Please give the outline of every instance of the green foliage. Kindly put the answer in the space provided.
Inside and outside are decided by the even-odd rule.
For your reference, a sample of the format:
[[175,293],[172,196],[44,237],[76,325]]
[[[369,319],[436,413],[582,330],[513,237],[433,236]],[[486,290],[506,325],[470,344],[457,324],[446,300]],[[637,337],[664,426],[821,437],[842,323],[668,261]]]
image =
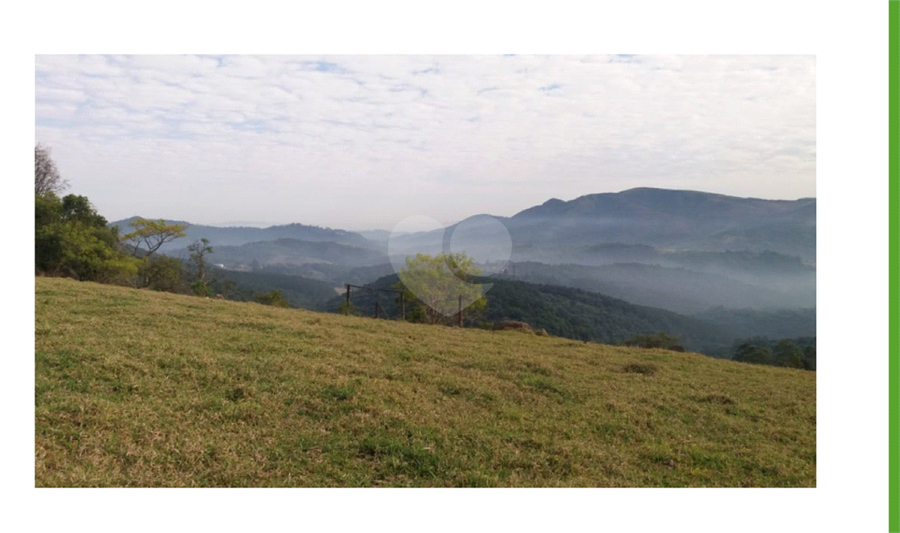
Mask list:
[[816,345],[814,337],[803,337],[792,339],[784,338],[776,341],[762,336],[736,342],[732,359],[736,361],[810,370],[816,370]]
[[743,343],[736,350],[733,360],[743,362],[758,364],[766,364],[770,365],[774,363],[774,357],[770,348],[766,346],[761,346],[749,343]]
[[107,220],[97,212],[89,201],[87,197],[75,195],[67,195],[62,200],[60,217],[62,222],[80,222],[91,227],[103,228],[107,226]]
[[480,285],[473,283],[473,276],[480,274],[480,270],[474,266],[474,259],[461,252],[431,256],[419,253],[414,257],[406,257],[406,265],[399,271],[399,277],[406,291],[407,301],[411,303],[411,307],[419,309],[428,323],[434,324],[440,322],[452,323],[457,317],[461,301],[465,313],[468,314],[485,308],[487,301]]
[[622,341],[621,344],[625,346],[631,346],[647,348],[660,348],[681,351],[685,349],[681,346],[680,337],[669,335],[663,332],[652,334],[639,334]]
[[146,246],[145,256],[151,255],[155,252],[165,243],[175,239],[186,236],[185,230],[187,226],[176,224],[166,224],[166,221],[162,219],[154,221],[139,218],[129,224],[134,228],[134,231],[124,235],[121,239],[123,243],[126,243],[132,247],[132,252],[135,256],[142,250],[141,245]]
[[[201,280],[195,280],[191,285],[191,290],[194,295],[204,297],[209,297],[214,295],[213,291],[206,283]],[[273,305],[278,305],[276,304],[270,304]],[[286,307],[287,305],[282,306]]]
[[190,258],[194,265],[196,273],[195,281],[192,284],[193,293],[199,296],[209,296],[214,294],[209,286],[211,280],[207,279],[208,266],[206,260],[206,256],[214,252],[207,238],[202,238],[188,246],[188,250],[190,253]]
[[[234,300],[243,301],[255,301],[255,295],[261,292],[266,292],[276,289],[280,291],[292,307],[298,307],[308,309],[321,309],[326,301],[336,296],[336,292],[331,284],[319,280],[306,278],[302,276],[259,271],[252,272],[228,271],[219,275],[219,279],[212,280],[210,285],[215,292],[223,294]],[[335,304],[335,311],[340,303]]]
[[35,228],[38,229],[60,221],[61,219],[62,204],[58,197],[51,193],[44,195],[35,195]]
[[269,292],[257,294],[255,297],[255,301],[262,304],[286,308],[290,307],[290,305],[280,290],[275,289]]
[[[689,317],[663,310],[634,305],[619,299],[574,288],[535,284],[487,277],[473,277],[472,282],[492,285],[486,297],[486,307],[482,310],[464,309],[464,326],[475,327],[484,322],[519,321],[528,323],[536,330],[544,329],[553,336],[615,345],[635,335],[656,331],[665,331],[678,336],[687,350],[704,352],[706,346],[720,347],[727,353],[735,337],[720,327]],[[394,294],[370,291],[353,291],[352,302],[369,315],[377,301],[390,318],[400,318],[399,302]],[[397,275],[382,277],[368,286],[375,289],[404,288]],[[421,308],[407,299],[406,317],[408,321],[416,321],[415,315]],[[325,309],[335,313],[343,301],[342,297],[332,296]]]
[[351,302],[348,306],[346,300],[344,300],[339,309],[339,313],[346,315],[359,316],[362,314],[359,308]]
[[142,260],[138,273],[138,286],[149,288],[153,290],[177,293],[186,293],[187,287],[183,273],[183,262],[179,259],[162,255],[158,255],[151,257],[146,257]]
[[136,259],[123,256],[119,251],[116,232],[108,227],[105,218],[98,214],[85,196],[68,195],[61,200],[51,193],[35,197],[35,264],[37,273],[73,277],[77,279],[120,284],[128,284],[137,273],[139,264]]
[[788,339],[783,339],[778,342],[773,351],[774,357],[781,365],[796,368],[803,368],[804,366],[802,361],[803,357],[803,352],[795,343]]

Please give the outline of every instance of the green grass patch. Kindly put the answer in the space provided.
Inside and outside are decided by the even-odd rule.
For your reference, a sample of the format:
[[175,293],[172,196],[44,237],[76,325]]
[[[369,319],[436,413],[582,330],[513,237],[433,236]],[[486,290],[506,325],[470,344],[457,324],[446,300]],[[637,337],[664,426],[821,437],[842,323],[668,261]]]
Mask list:
[[814,487],[816,483],[816,373],[736,363],[693,354],[607,346],[559,339],[376,320],[106,286],[63,279],[36,278],[35,331],[35,486],[122,487],[681,487],[697,486]]

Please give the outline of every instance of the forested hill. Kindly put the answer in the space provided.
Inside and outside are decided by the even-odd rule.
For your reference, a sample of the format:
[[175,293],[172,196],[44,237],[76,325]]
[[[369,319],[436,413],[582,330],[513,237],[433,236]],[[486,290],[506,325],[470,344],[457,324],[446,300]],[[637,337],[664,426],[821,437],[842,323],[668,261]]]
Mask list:
[[[614,344],[639,334],[657,333],[661,331],[679,336],[685,348],[703,353],[720,352],[737,338],[727,328],[694,318],[659,309],[631,304],[623,300],[574,288],[532,284],[519,281],[480,277],[475,282],[493,285],[487,293],[487,307],[483,311],[465,317],[467,325],[506,320],[524,321],[536,328],[543,328],[552,335],[580,340]],[[396,294],[357,289],[351,292],[352,303],[361,314],[374,316],[376,300],[383,314],[391,318],[399,318],[400,312]],[[399,281],[399,277],[395,274],[380,278],[368,286],[374,289],[393,288]],[[326,306],[329,311],[338,312],[344,300],[342,295],[330,300]]]

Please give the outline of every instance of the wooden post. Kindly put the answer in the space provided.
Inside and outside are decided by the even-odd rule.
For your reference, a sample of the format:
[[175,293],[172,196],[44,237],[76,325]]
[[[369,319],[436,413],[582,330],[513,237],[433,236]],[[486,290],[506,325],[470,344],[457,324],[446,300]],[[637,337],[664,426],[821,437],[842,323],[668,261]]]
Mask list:
[[462,303],[462,295],[460,294],[458,299],[459,303],[458,312],[458,323],[459,327],[463,327]]
[[405,293],[401,291],[400,295],[401,313],[401,320],[405,321]]
[[346,284],[346,307],[345,314],[349,316],[350,314],[350,293],[351,289],[350,284]]

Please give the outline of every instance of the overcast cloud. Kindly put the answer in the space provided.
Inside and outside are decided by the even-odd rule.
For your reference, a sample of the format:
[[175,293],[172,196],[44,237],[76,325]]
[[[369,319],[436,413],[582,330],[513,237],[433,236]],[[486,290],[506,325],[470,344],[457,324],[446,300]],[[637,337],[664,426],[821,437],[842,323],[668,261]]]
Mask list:
[[812,56],[58,56],[35,56],[35,140],[47,145],[73,193],[86,195],[110,221],[137,215],[211,224],[250,222],[267,225],[295,222],[350,229],[391,228],[404,217],[421,214],[447,223],[480,213],[508,216],[553,197],[567,200],[586,194],[617,191],[643,186],[688,189],[774,199],[794,199],[816,195],[816,57]]

